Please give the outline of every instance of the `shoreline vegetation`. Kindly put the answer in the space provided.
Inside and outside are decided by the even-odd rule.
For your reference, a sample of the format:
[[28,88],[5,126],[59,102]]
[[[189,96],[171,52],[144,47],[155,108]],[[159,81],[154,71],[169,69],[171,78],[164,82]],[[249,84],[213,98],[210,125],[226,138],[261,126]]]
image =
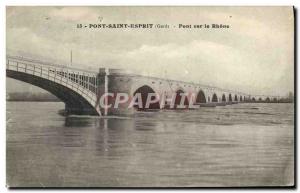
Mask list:
[[6,101],[26,101],[31,102],[29,101],[36,102],[60,102],[62,101],[53,95],[49,93],[41,93],[23,92],[14,92],[12,93],[7,93],[6,96]]
[[[13,92],[11,93],[7,93],[6,96],[6,101],[16,101],[39,102],[60,102],[62,101],[55,96],[50,93],[41,93],[23,92]],[[242,102],[246,103],[292,103],[294,102],[293,98],[294,98],[292,94],[291,93],[288,97],[284,98],[274,101],[270,101],[256,100],[258,101],[248,100]]]

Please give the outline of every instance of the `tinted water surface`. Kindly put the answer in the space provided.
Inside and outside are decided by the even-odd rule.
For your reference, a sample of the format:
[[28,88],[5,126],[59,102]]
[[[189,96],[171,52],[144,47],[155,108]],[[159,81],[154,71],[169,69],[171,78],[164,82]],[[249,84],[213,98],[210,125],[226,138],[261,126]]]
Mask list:
[[15,187],[21,186],[71,187],[136,187],[221,186],[271,186],[292,185],[294,176],[294,112],[293,104],[238,104],[229,106],[212,108],[203,108],[196,110],[166,110],[154,112],[136,112],[132,117],[66,117],[59,115],[58,111],[64,108],[64,103],[48,102],[7,102],[7,185]]

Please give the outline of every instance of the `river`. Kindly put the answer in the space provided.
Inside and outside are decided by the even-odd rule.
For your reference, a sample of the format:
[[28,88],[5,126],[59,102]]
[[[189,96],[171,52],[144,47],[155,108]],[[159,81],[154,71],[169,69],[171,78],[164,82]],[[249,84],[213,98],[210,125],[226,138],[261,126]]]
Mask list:
[[137,112],[129,117],[111,117],[75,116],[65,117],[59,114],[59,110],[64,109],[64,104],[60,102],[7,102],[6,154],[7,176],[7,184],[11,187],[201,187],[211,186],[215,187],[256,186],[272,186],[293,185],[294,175],[294,104],[241,104],[212,108],[201,108],[197,110],[163,110],[155,112]]

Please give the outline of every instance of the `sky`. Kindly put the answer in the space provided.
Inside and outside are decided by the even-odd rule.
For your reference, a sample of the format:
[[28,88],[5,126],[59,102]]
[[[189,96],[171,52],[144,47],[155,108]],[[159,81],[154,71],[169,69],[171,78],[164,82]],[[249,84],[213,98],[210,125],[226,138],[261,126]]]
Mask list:
[[[139,74],[198,83],[258,95],[278,95],[283,96],[294,89],[294,20],[292,7],[96,7],[48,7],[29,6],[25,7],[6,7],[6,40],[7,54],[39,59],[56,63],[70,65],[70,53],[72,49],[73,61],[72,66],[87,69],[97,69],[101,67],[129,69]],[[100,24],[98,23],[112,24],[117,23],[142,24],[146,23],[161,24],[168,24],[171,28],[165,29],[102,29],[76,28],[77,24]],[[7,92],[28,91],[40,92],[41,90],[27,84],[7,78]],[[191,25],[204,24],[220,24],[229,25],[229,28],[219,29],[178,29],[179,24]]]

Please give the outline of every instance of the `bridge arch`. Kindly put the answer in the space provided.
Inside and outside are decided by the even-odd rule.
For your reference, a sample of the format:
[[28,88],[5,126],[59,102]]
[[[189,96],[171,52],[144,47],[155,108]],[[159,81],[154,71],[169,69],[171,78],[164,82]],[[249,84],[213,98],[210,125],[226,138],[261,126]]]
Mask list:
[[240,101],[243,101],[243,97],[241,95],[240,97]]
[[[147,109],[145,108],[148,95],[148,94],[152,93],[150,94],[155,94],[155,92],[151,87],[147,85],[144,85],[136,89],[134,93],[133,92],[133,96],[134,96],[139,93],[140,95],[141,93],[142,103],[142,108],[138,108],[140,107],[137,105],[133,106],[137,109],[139,110],[143,110]],[[149,107],[149,109],[159,109],[160,107],[159,100],[158,102],[150,104]],[[155,96],[151,96],[151,100],[154,100],[155,98]],[[138,100],[137,98],[136,100]]]
[[204,93],[203,90],[200,90],[197,95],[196,102],[197,103],[206,103],[206,98]]
[[222,96],[222,102],[226,102],[226,97],[224,93]]
[[218,98],[215,92],[212,97],[212,102],[218,102]]
[[270,98],[268,96],[266,99],[266,102],[270,102]]
[[54,95],[66,104],[66,113],[68,114],[87,115],[100,115],[101,113],[96,109],[99,109],[96,104],[95,106],[88,101],[88,100],[75,90],[71,89],[68,87],[51,80],[41,77],[30,74],[25,72],[21,72],[12,70],[6,70],[6,76],[26,83],[31,84],[47,91]]
[[234,101],[238,101],[238,99],[237,95],[235,95],[234,100]]
[[185,93],[183,89],[181,88],[180,88],[176,90],[175,103],[174,102],[175,106],[175,109],[178,104],[179,106],[182,99],[182,97],[186,98],[184,100],[184,104],[182,105],[188,105],[189,103],[187,96],[181,96],[181,93]]
[[229,94],[229,98],[228,101],[231,102],[232,102],[232,96],[233,95]]

